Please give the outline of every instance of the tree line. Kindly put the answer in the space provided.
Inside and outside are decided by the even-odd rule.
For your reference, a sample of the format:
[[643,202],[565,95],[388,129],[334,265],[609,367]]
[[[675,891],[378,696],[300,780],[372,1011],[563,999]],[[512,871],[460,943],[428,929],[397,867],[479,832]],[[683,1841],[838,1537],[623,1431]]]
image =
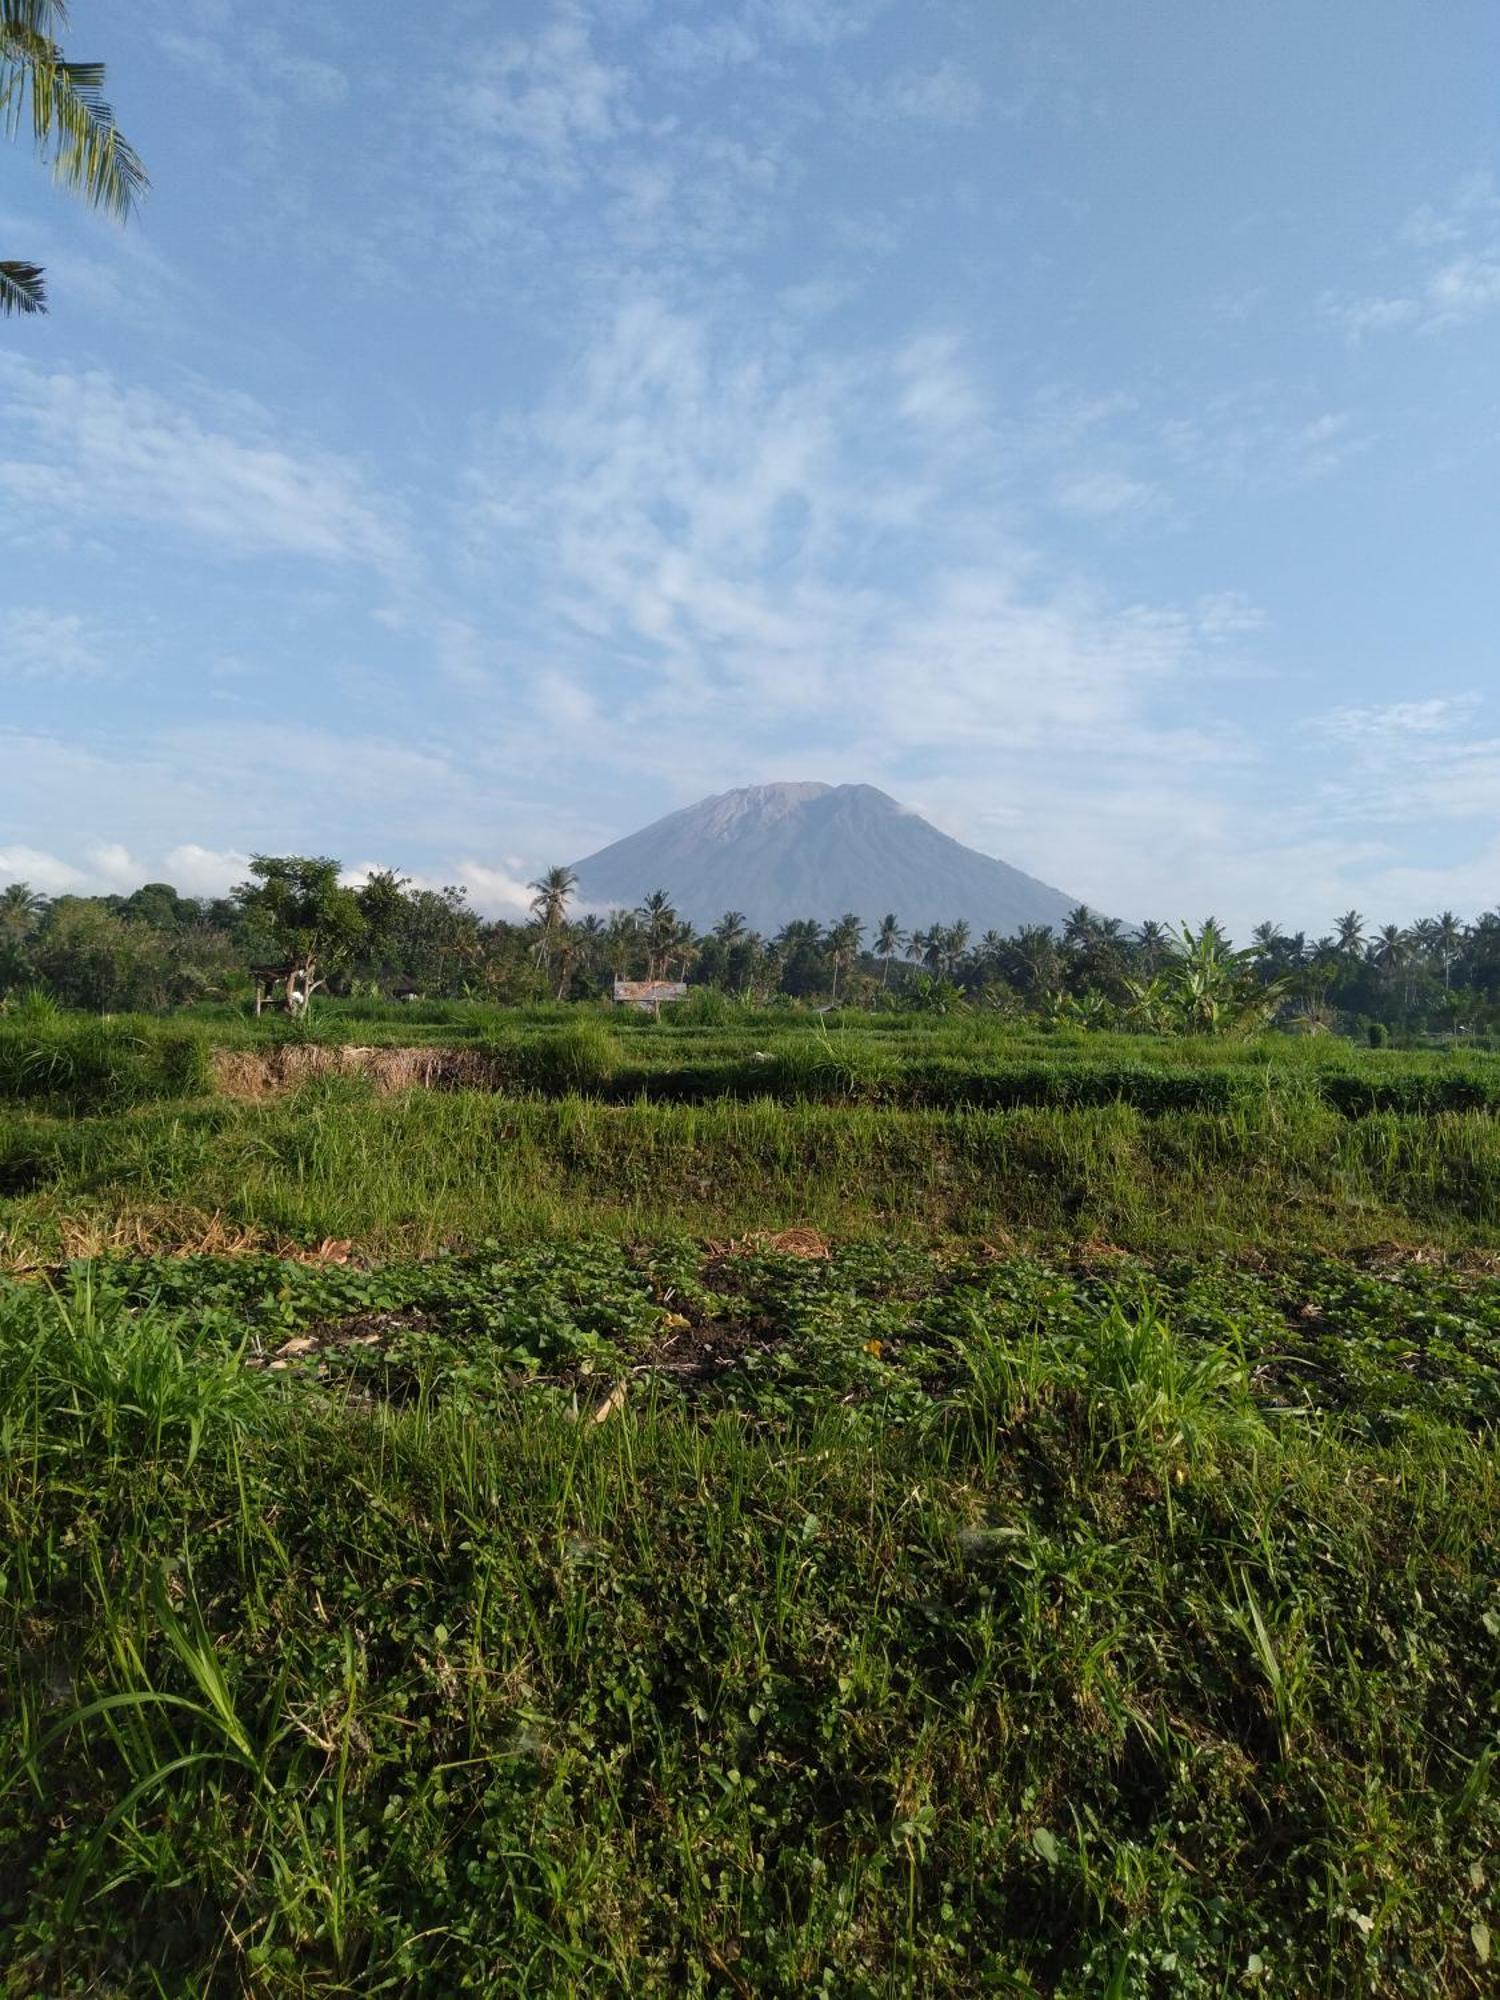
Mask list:
[[103,1012],[163,1009],[248,998],[255,970],[298,975],[304,1005],[314,992],[369,996],[484,999],[502,1003],[598,999],[616,978],[678,979],[760,1005],[776,1002],[940,1010],[980,1006],[1082,1025],[1218,1029],[1273,1021],[1309,1028],[1455,1032],[1500,1026],[1500,909],[1467,923],[1447,911],[1406,926],[1373,924],[1351,909],[1322,937],[1262,922],[1238,948],[1212,917],[1194,928],[1147,921],[1133,928],[1079,905],[1062,924],[975,935],[963,920],[907,926],[895,912],[869,926],[850,912],[831,922],[800,917],[763,936],[734,910],[703,932],[681,917],[665,889],[605,914],[578,909],[572,871],[553,867],[534,884],[527,919],[483,919],[460,887],[422,888],[389,870],[350,886],[332,857],[254,857],[246,881],[222,897],[185,896],[169,883],[150,883],[128,895],[46,897],[18,881],[0,890],[0,1003],[37,988],[63,1005]]

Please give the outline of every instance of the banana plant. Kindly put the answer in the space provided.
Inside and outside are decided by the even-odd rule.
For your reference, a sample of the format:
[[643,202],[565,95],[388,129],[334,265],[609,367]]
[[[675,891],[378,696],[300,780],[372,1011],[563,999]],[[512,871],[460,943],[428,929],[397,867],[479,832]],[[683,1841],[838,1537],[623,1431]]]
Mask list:
[[1195,931],[1185,921],[1174,935],[1174,953],[1150,982],[1129,982],[1132,1013],[1139,1022],[1155,1031],[1182,1034],[1239,1035],[1252,1033],[1274,1015],[1291,989],[1288,977],[1264,980],[1255,973],[1256,949],[1235,951],[1211,919]]

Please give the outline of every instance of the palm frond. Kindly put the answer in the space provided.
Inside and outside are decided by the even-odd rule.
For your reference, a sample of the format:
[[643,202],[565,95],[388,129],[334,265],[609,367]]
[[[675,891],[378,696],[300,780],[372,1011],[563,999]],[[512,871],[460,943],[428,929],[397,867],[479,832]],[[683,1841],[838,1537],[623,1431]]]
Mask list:
[[44,274],[40,267],[22,262],[0,260],[0,317],[31,313],[41,313],[47,311]]
[[0,0],[0,37],[10,30],[25,30],[35,34],[54,36],[68,24],[66,0]]
[[126,217],[149,184],[143,163],[118,128],[112,108],[103,96],[105,72],[103,64],[70,61],[47,35],[11,17],[20,0],[2,0],[6,10],[0,29],[0,119],[11,137],[21,129],[29,99],[31,129],[38,149],[50,158],[55,177],[71,190],[83,194],[91,203],[119,217]]

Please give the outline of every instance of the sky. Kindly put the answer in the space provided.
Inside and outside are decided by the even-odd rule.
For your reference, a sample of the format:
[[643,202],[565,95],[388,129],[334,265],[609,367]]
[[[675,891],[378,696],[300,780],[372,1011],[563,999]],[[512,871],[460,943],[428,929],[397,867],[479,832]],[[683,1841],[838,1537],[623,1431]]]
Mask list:
[[157,0],[74,0],[69,52],[108,61],[110,98],[154,180],[146,207],[122,230],[56,190],[22,146],[0,147],[0,246],[48,267],[52,313],[0,324],[0,873],[54,893],[167,880],[206,894],[242,878],[250,852],[317,852],[468,888],[487,913],[513,912],[530,878],[715,790],[782,779],[875,783],[955,835],[1112,914],[1326,929],[1351,904],[1382,922],[1500,905],[1500,16],[1491,0],[782,0]]

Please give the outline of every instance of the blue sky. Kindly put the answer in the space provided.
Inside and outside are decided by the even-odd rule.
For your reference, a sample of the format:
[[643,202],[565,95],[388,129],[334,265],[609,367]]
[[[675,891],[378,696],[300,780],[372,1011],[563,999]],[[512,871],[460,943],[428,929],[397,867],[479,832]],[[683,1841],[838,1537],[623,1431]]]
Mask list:
[[156,184],[140,219],[121,232],[57,193],[20,147],[0,153],[0,242],[49,266],[52,315],[0,325],[0,872],[53,890],[165,877],[207,891],[239,878],[248,851],[319,851],[469,886],[487,911],[509,909],[528,876],[715,789],[783,777],[875,782],[958,835],[1111,912],[1325,927],[1350,902],[1383,920],[1500,903],[1500,13],[1491,0],[1150,0],[432,0],[421,9],[380,0],[144,0],[127,10],[75,0],[72,50],[109,61],[112,97]]

